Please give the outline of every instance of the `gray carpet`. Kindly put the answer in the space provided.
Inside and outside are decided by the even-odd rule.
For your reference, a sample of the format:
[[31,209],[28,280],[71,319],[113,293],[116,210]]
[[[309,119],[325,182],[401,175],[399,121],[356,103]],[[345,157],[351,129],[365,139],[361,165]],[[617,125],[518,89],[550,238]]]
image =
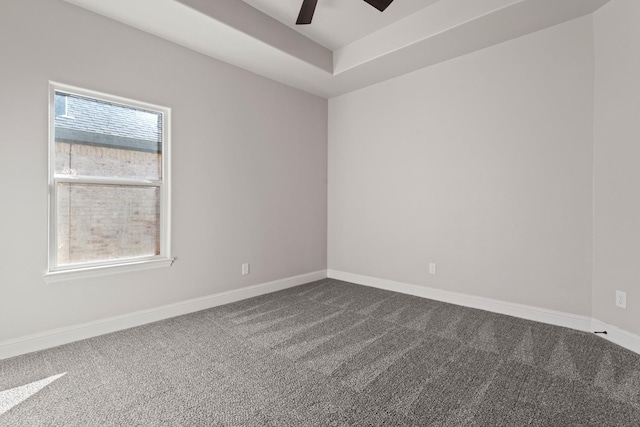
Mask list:
[[224,306],[11,359],[0,361],[0,397],[19,393],[25,385],[41,389],[0,416],[1,426],[132,426],[136,425],[239,426],[640,426],[640,356],[591,334],[328,279]]

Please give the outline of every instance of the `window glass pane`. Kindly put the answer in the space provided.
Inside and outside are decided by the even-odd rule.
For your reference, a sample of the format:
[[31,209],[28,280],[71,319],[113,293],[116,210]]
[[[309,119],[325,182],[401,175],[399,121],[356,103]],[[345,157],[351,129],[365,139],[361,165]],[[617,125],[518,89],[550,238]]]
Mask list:
[[55,115],[56,117],[66,115],[67,96],[62,94],[56,94],[54,106],[55,108]]
[[[94,99],[56,92],[55,97],[56,114],[54,119],[55,139],[55,173],[57,174],[157,180],[161,179],[162,167],[161,151],[162,141],[162,113],[155,112]],[[63,111],[64,115],[57,115]]]
[[160,188],[154,187],[106,185],[67,183],[57,183],[58,266],[76,263],[107,261],[156,255],[160,255]]

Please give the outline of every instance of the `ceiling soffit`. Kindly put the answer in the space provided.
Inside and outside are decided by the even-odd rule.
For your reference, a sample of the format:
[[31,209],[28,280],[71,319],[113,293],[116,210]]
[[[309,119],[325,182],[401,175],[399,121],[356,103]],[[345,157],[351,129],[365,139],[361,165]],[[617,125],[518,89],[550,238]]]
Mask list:
[[291,86],[328,98],[356,90],[431,65],[589,14],[606,4],[609,0],[466,0],[439,0],[425,7],[346,45],[332,51],[243,1],[232,0],[70,0],[65,1],[119,21],[199,52]]

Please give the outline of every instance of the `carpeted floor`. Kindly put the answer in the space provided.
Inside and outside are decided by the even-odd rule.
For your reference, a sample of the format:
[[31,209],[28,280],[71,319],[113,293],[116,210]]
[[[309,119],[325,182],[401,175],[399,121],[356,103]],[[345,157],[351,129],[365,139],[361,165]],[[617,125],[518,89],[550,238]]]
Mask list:
[[[0,361],[0,426],[132,426],[136,425],[237,426],[640,426],[640,356],[591,334],[328,279],[236,303],[7,360]],[[33,395],[15,406],[9,400],[21,394]]]

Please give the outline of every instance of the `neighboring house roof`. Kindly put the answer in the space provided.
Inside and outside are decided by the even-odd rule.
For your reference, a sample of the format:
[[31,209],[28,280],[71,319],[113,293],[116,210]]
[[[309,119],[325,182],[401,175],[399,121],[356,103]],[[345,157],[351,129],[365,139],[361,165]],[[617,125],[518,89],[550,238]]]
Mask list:
[[55,93],[55,137],[57,141],[95,145],[142,151],[161,152],[162,138],[162,114],[113,103],[67,94]]

